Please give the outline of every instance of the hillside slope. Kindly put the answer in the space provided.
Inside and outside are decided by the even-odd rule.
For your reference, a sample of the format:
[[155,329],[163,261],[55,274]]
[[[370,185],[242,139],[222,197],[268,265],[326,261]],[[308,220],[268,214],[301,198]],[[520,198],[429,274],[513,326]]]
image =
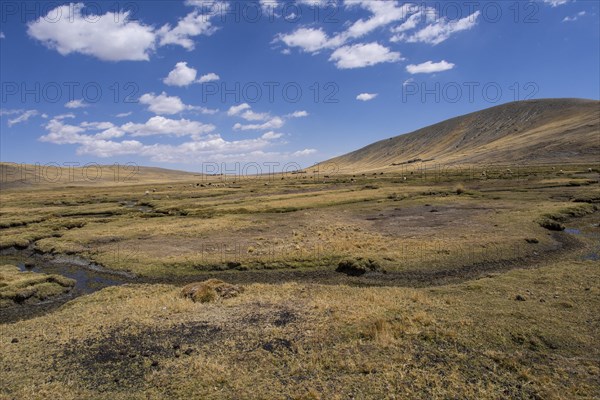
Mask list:
[[543,99],[509,103],[447,120],[410,133],[377,142],[355,151],[332,159],[321,164],[335,163],[340,171],[352,172],[378,170],[393,170],[416,160],[426,160],[431,163],[458,164],[500,164],[592,163],[600,163],[600,101],[579,99]]
[[186,180],[193,180],[196,174],[189,172],[152,167],[145,167],[134,165],[106,165],[92,164],[82,167],[70,167],[66,165],[60,166],[56,163],[38,164],[22,164],[10,162],[0,162],[0,189],[13,189],[55,186],[59,187],[70,186],[109,185],[122,184],[142,184],[168,182]]

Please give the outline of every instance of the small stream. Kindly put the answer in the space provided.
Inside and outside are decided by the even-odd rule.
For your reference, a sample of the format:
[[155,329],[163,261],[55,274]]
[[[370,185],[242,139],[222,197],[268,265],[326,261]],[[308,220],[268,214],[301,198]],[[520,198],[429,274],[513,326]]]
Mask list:
[[589,251],[581,257],[582,260],[587,261],[600,261],[600,223],[592,223],[577,228],[571,227],[565,228],[564,232],[573,235],[593,240],[591,242],[596,244],[591,249],[591,251]]
[[15,265],[23,272],[30,271],[30,272],[61,275],[76,281],[74,288],[68,293],[36,304],[27,304],[11,306],[0,310],[0,324],[38,316],[54,310],[63,304],[79,296],[90,294],[107,287],[120,285],[134,282],[135,276],[126,272],[116,271],[109,271],[103,267],[80,257],[64,255],[40,254],[36,253],[31,249],[20,250],[16,249],[6,249],[0,252],[0,265],[10,264]]
[[[63,304],[79,296],[90,294],[110,286],[117,286],[129,283],[141,282],[133,274],[123,271],[117,271],[109,270],[102,266],[78,256],[55,254],[41,254],[35,250],[33,245],[26,249],[5,249],[0,251],[0,265],[9,264],[16,265],[22,271],[61,275],[75,280],[76,284],[69,293],[38,304],[17,305],[8,308],[0,309],[0,324],[35,317],[54,310]],[[600,227],[598,223],[593,223],[589,223],[567,227],[563,232],[592,243],[583,254],[576,256],[582,260],[600,261]]]

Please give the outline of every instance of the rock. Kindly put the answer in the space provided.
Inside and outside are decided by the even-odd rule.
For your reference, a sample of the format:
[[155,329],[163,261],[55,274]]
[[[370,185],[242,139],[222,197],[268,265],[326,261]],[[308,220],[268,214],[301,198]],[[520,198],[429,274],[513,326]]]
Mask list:
[[525,297],[521,295],[517,295],[515,298],[516,301],[526,301],[526,298]]
[[11,343],[18,343],[19,341],[19,339],[17,338],[13,338],[11,341]]
[[526,242],[531,244],[535,244],[539,243],[539,240],[536,238],[526,238],[525,240]]

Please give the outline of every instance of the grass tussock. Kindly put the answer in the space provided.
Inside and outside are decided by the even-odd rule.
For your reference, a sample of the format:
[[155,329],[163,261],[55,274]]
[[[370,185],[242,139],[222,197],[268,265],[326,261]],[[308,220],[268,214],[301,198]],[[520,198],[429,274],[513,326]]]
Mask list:
[[205,303],[217,301],[219,299],[225,299],[235,297],[243,292],[243,287],[227,283],[217,279],[210,279],[203,282],[194,283],[187,285],[182,289],[181,293],[183,297],[190,298],[192,301],[197,302]]
[[22,272],[16,267],[12,265],[4,265],[0,267],[0,307],[5,307],[26,302],[33,303],[46,300],[52,297],[67,293],[74,287],[76,281],[59,275],[51,275],[29,272]]

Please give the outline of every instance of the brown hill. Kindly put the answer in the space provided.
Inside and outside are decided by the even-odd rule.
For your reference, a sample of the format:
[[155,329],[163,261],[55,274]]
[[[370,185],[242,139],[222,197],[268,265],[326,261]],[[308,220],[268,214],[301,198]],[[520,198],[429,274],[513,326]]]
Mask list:
[[410,133],[379,141],[353,152],[332,159],[321,164],[327,164],[330,170],[332,162],[342,172],[393,170],[407,164],[426,160],[431,163],[448,164],[533,164],[600,163],[600,101],[579,99],[541,99],[509,103],[447,120]]

